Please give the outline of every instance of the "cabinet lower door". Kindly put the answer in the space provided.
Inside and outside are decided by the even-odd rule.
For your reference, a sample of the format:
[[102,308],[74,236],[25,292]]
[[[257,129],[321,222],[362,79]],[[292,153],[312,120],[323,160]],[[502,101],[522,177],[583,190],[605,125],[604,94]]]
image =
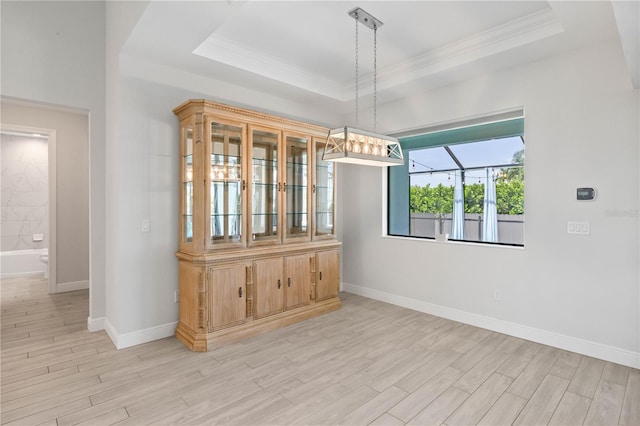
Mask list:
[[316,253],[316,301],[318,301],[338,296],[339,286],[339,250],[332,250]]
[[284,290],[283,269],[283,261],[281,257],[279,258],[253,261],[253,280],[256,291],[254,303],[255,309],[255,317],[259,318],[278,313],[283,311],[283,294]]
[[246,265],[234,265],[220,268],[210,268],[209,271],[207,292],[209,295],[209,327],[210,331],[217,329],[242,323],[246,321]]
[[286,309],[294,308],[300,306],[310,304],[311,280],[311,258],[309,254],[293,256],[285,257],[285,263],[286,287],[285,289]]

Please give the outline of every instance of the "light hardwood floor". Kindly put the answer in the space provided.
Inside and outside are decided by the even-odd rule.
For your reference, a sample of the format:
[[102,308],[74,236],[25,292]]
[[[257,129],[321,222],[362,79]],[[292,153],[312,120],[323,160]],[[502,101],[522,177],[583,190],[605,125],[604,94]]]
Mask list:
[[191,353],[173,337],[117,351],[104,332],[91,333],[85,330],[88,313],[88,291],[79,291],[48,296],[44,279],[12,279],[2,281],[2,333],[1,424],[32,425],[218,424],[261,425],[299,424],[448,425],[574,425],[583,424],[640,426],[640,372],[633,369],[349,294],[341,294],[343,309],[206,353]]

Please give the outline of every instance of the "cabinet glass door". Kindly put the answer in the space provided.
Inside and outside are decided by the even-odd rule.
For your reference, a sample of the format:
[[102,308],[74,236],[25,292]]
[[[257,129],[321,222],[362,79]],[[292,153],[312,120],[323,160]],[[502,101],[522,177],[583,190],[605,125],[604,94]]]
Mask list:
[[193,239],[193,203],[194,199],[193,188],[193,126],[186,126],[181,129],[182,133],[181,137],[182,141],[181,153],[182,159],[181,158],[182,202],[182,212],[181,235],[182,243],[192,243]]
[[243,131],[242,127],[214,122],[210,122],[210,147],[208,168],[210,183],[210,213],[209,234],[211,246],[219,246],[225,244],[242,242],[242,183],[243,177],[242,160]]
[[310,226],[309,222],[308,173],[309,156],[308,143],[309,139],[303,137],[285,136],[286,148],[286,180],[284,188],[286,196],[286,238],[308,238]]
[[325,141],[317,140],[315,143],[315,158],[316,162],[315,173],[315,182],[313,187],[315,206],[315,226],[314,237],[334,236],[334,211],[335,167],[335,163],[328,161],[323,161],[323,157],[325,146]]
[[279,133],[255,129],[251,130],[251,171],[252,175],[251,184],[251,240],[254,242],[274,240],[279,241],[278,194],[282,188],[278,178],[278,157]]

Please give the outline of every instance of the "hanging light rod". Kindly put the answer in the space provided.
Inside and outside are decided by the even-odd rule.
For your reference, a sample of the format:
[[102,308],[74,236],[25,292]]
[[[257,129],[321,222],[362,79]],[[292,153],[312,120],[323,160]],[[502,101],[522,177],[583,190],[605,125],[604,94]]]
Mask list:
[[355,79],[356,97],[356,127],[358,127],[358,109],[359,105],[358,88],[359,84],[358,67],[358,24],[361,23],[374,31],[374,132],[366,131],[347,126],[334,129],[329,131],[322,160],[383,167],[404,164],[404,157],[398,139],[388,136],[376,133],[377,113],[377,30],[383,23],[359,7],[347,12],[356,21],[355,36],[356,45],[355,50],[356,56]]

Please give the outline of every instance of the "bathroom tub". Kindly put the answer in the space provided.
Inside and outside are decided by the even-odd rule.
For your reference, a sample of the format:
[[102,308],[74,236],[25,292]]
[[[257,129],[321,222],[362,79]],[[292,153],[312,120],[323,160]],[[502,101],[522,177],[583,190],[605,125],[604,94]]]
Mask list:
[[42,249],[32,249],[0,252],[0,274],[1,278],[35,276],[44,276],[48,265],[41,260],[41,255],[48,255],[48,248]]

